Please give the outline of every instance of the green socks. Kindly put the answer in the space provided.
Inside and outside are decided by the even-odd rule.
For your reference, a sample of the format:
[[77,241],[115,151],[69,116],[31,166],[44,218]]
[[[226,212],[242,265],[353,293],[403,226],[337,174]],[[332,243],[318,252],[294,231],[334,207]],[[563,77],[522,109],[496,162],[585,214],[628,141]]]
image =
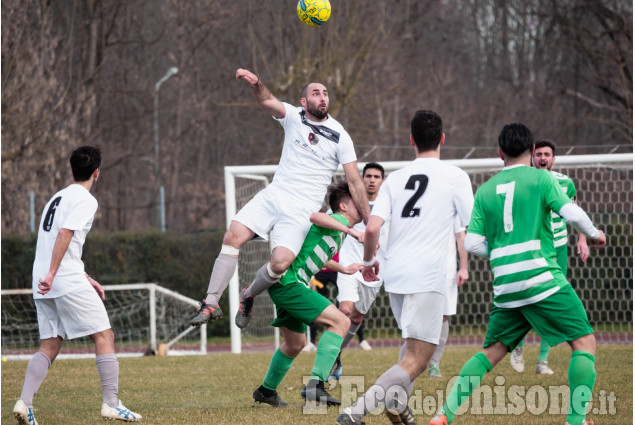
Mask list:
[[315,379],[321,381],[326,381],[333,365],[339,353],[344,338],[330,331],[325,331],[320,338],[317,349],[315,362],[311,373],[312,373],[311,379]]
[[547,361],[549,353],[551,346],[546,342],[544,338],[541,338],[541,341],[539,355],[537,361]]
[[[320,381],[326,381],[337,356],[339,353],[343,338],[336,334],[329,331],[325,331],[319,341],[311,379],[316,379]],[[286,375],[295,359],[286,355],[278,349],[273,356],[268,370],[262,384],[265,389],[276,390]]]
[[461,372],[443,406],[443,410],[449,423],[453,421],[456,413],[462,403],[467,400],[474,390],[479,386],[482,379],[485,374],[492,370],[492,366],[485,354],[479,352],[467,361],[462,368]]
[[586,418],[586,412],[587,402],[591,400],[596,373],[594,366],[595,358],[592,354],[582,351],[573,351],[571,361],[569,367],[568,376],[570,391],[570,402],[569,413],[567,417],[567,422],[572,425],[581,425],[582,421]]
[[[568,375],[570,391],[570,408],[566,421],[572,425],[581,425],[586,416],[587,403],[591,400],[596,374],[594,364],[596,359],[592,354],[582,351],[574,351],[572,355]],[[443,411],[449,424],[453,422],[455,415],[461,404],[467,400],[475,389],[479,386],[484,374],[492,370],[492,365],[483,353],[477,353],[465,363],[443,407]]]
[[271,390],[276,390],[284,378],[291,366],[294,358],[286,355],[278,349],[274,354],[270,363],[270,365],[266,375],[261,386]]

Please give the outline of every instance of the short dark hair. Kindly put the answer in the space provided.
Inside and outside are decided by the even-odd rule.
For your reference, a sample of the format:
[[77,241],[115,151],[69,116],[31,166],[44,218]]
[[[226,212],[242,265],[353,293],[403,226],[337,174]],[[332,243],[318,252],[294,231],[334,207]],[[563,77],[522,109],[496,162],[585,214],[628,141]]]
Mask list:
[[368,169],[376,169],[380,171],[383,179],[385,176],[385,171],[383,167],[383,166],[378,163],[374,162],[370,162],[365,165],[363,169],[362,175],[363,177]]
[[534,144],[534,139],[530,130],[524,125],[520,123],[512,123],[504,126],[499,135],[498,139],[499,147],[504,154],[510,157],[517,158],[527,151],[531,151]]
[[547,147],[551,148],[552,152],[552,155],[555,156],[556,154],[556,150],[555,145],[553,141],[549,139],[544,139],[535,142],[535,149]]
[[307,98],[307,92],[308,86],[315,83],[316,84],[322,84],[315,81],[314,81],[307,84],[302,88],[301,93],[301,98]]
[[335,213],[340,212],[340,208],[339,204],[344,201],[348,198],[353,199],[347,181],[340,181],[342,182],[335,183],[330,186],[328,190],[328,203],[331,210]]
[[101,152],[99,148],[88,146],[82,146],[73,151],[70,158],[70,163],[74,180],[78,182],[88,181],[96,169],[100,168],[101,162]]
[[411,133],[417,148],[418,152],[422,152],[434,150],[438,147],[442,137],[443,132],[442,119],[438,114],[430,110],[418,110],[415,114],[411,121]]

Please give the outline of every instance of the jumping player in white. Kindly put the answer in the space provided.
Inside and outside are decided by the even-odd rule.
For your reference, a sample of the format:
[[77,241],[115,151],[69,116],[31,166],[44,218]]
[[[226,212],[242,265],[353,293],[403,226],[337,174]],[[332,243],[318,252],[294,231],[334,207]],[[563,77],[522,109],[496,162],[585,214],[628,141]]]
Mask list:
[[273,249],[270,261],[258,271],[252,285],[241,292],[241,303],[236,322],[239,327],[245,327],[250,320],[254,297],[277,282],[296,257],[311,225],[309,216],[320,209],[327,189],[338,166],[342,165],[349,185],[353,200],[363,219],[367,221],[369,213],[368,203],[358,169],[352,140],[341,124],[328,114],[329,100],[327,89],[320,83],[310,83],[303,88],[300,100],[301,108],[280,101],[267,89],[256,75],[246,69],[237,69],[236,78],[249,84],[258,103],[282,125],[285,135],[280,162],[271,184],[261,191],[237,213],[224,236],[221,250],[213,269],[206,297],[198,313],[191,321],[192,326],[198,326],[223,315],[217,303],[235,272],[240,248],[247,242],[257,236],[265,240],[271,239]]
[[14,416],[20,424],[37,425],[32,406],[34,396],[44,380],[52,363],[60,351],[64,338],[72,339],[88,335],[95,344],[96,363],[102,386],[103,400],[101,416],[106,419],[116,419],[124,421],[139,421],[142,415],[129,411],[117,398],[119,365],[115,354],[114,337],[106,310],[102,301],[105,297],[104,291],[99,283],[86,274],[81,257],[86,235],[90,231],[98,203],[89,191],[100,175],[101,153],[98,148],[83,145],[71,154],[70,162],[75,183],[56,193],[45,206],[39,227],[33,272],[32,283],[41,342],[40,347],[29,362],[21,395],[14,408]]
[[[389,293],[391,308],[405,341],[397,363],[379,377],[375,384],[352,406],[344,409],[337,419],[338,424],[360,424],[363,416],[383,405],[392,423],[414,424],[415,420],[407,404],[415,379],[425,370],[438,342],[441,332],[446,281],[449,240],[454,230],[453,223],[457,214],[462,226],[468,225],[473,203],[472,187],[469,176],[458,168],[440,161],[440,150],[445,141],[441,118],[436,112],[423,110],[416,113],[411,122],[410,144],[414,147],[416,158],[411,164],[389,175],[382,186],[374,205],[364,238],[364,278],[368,281],[376,280],[379,267],[383,266],[385,290]],[[379,265],[374,255],[383,222],[390,222],[384,265]]]

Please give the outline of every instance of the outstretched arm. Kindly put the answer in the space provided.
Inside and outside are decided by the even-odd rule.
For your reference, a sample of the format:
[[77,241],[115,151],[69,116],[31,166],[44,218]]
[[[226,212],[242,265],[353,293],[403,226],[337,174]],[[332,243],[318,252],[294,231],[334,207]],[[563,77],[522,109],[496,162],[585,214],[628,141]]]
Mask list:
[[254,95],[259,104],[273,116],[277,118],[284,118],[286,111],[284,106],[281,101],[276,98],[264,85],[257,75],[246,69],[239,68],[236,72],[236,78],[237,80],[241,79],[247,82],[251,87]]
[[353,263],[347,266],[344,266],[337,262],[333,260],[329,260],[325,265],[325,267],[335,271],[339,273],[350,275],[362,269],[362,264],[358,263]]
[[603,231],[599,230],[595,227],[586,213],[578,206],[572,203],[568,203],[563,206],[558,213],[562,217],[577,230],[588,238],[594,241],[594,245],[598,248],[603,248],[606,244],[606,237]]
[[356,230],[351,227],[348,227],[328,214],[320,212],[313,212],[310,218],[311,223],[319,227],[336,230],[347,234],[353,237],[359,241],[363,243],[364,234]]
[[356,160],[347,164],[343,164],[343,168],[353,200],[365,224],[367,225],[370,214],[370,209],[368,200],[362,180],[360,176]]
[[62,260],[67,251],[74,234],[73,230],[62,228],[58,233],[53,249],[51,258],[50,269],[44,279],[39,279],[38,292],[40,294],[46,294],[51,290],[52,284],[56,274],[59,269]]

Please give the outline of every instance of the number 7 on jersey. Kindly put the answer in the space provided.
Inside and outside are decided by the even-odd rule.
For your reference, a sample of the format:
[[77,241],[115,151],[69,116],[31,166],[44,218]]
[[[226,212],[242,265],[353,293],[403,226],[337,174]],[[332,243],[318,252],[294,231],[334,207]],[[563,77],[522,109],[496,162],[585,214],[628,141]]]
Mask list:
[[504,229],[506,233],[513,231],[513,221],[512,210],[514,193],[515,185],[515,181],[504,184],[500,184],[496,186],[496,193],[500,195],[501,193],[504,197],[503,218]]

